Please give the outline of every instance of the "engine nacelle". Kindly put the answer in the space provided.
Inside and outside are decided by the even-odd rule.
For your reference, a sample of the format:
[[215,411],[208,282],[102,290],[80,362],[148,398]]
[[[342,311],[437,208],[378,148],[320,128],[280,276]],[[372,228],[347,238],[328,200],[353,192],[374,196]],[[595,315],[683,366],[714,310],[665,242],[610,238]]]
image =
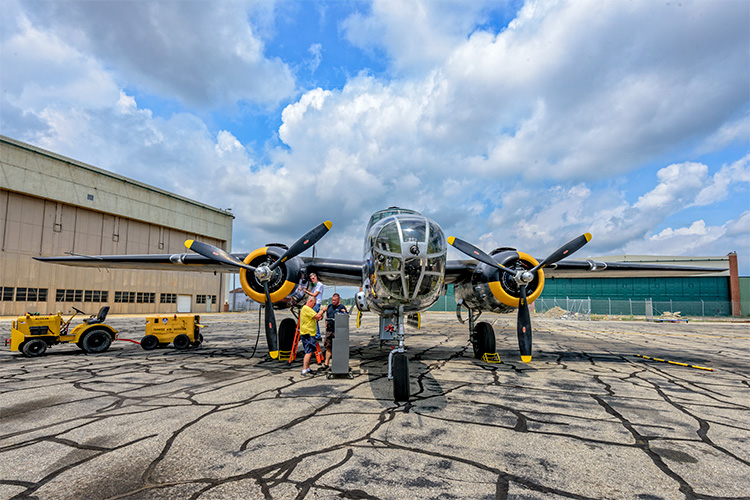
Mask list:
[[[454,294],[457,301],[461,300],[466,307],[485,311],[502,313],[518,307],[520,302],[520,287],[512,275],[489,265],[479,262],[469,283],[454,286]],[[492,256],[499,263],[512,270],[529,270],[538,264],[537,260],[526,253],[508,250],[504,250]],[[534,278],[527,286],[526,291],[529,305],[540,296],[544,286],[544,275],[541,268]]]
[[[268,283],[270,299],[276,308],[288,308],[298,303],[305,296],[302,290],[303,278],[305,274],[304,262],[298,256],[287,260],[274,269],[272,276]],[[254,272],[240,269],[240,280],[244,293],[253,300],[262,304],[266,302],[266,298],[263,283],[256,277]],[[277,246],[270,245],[255,250],[246,256],[244,263],[256,267],[262,264],[270,264],[280,258],[286,250]]]

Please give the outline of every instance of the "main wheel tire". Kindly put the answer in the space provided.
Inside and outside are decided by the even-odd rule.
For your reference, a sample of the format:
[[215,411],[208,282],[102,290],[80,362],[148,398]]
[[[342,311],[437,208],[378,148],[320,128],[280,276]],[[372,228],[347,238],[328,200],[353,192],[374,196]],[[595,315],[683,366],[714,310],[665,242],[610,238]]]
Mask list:
[[36,357],[41,356],[45,353],[47,348],[47,344],[44,340],[40,339],[32,339],[23,343],[21,349],[22,353],[27,357]]
[[173,343],[174,347],[181,350],[187,348],[190,344],[190,338],[185,334],[179,334],[174,338]]
[[408,402],[410,395],[410,389],[408,356],[404,353],[396,353],[393,357],[392,373],[393,377],[393,386],[394,400],[397,402]]
[[100,329],[93,329],[86,332],[80,341],[81,347],[86,353],[98,353],[106,351],[110,346],[112,341],[112,337],[107,331]]
[[285,318],[280,322],[278,330],[279,347],[280,351],[291,352],[295,346],[293,346],[296,329],[296,321],[291,318]]
[[157,337],[153,335],[147,335],[140,341],[141,347],[145,350],[151,350],[156,349],[159,345],[159,341]]
[[194,347],[199,347],[201,344],[203,340],[203,338],[202,334],[198,333],[195,333],[194,335],[195,341],[190,344]]
[[480,322],[475,327],[474,341],[473,345],[475,358],[481,359],[484,354],[496,353],[496,344],[494,330],[490,324],[485,322]]

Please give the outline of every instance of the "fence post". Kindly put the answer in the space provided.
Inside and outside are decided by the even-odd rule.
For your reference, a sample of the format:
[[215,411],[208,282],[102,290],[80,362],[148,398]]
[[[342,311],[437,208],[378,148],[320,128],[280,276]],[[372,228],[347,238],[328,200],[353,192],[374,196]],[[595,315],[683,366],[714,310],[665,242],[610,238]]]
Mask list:
[[702,317],[705,317],[705,305],[703,299],[701,299],[702,309]]
[[608,296],[608,313],[610,317],[611,315],[611,300]]
[[670,312],[673,313],[674,313],[672,300],[670,297]]
[[632,301],[632,299],[631,298],[627,299],[629,300],[630,311],[630,315],[633,316]]

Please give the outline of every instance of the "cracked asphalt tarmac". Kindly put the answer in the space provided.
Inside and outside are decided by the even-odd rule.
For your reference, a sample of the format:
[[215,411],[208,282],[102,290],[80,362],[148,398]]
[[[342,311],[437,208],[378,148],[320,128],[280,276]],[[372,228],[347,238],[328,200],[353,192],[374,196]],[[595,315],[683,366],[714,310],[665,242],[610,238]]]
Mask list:
[[[89,356],[70,345],[54,346],[44,357],[28,359],[4,349],[0,353],[0,498],[79,499],[256,499],[564,499],[750,499],[750,325],[737,323],[665,323],[551,320],[534,317],[534,360],[525,366],[518,358],[514,316],[483,315],[483,320],[494,323],[501,365],[473,360],[467,329],[450,313],[425,313],[420,332],[406,327],[412,397],[410,403],[394,404],[387,374],[387,347],[379,347],[376,316],[365,315],[360,330],[351,325],[351,379],[301,378],[300,358],[291,365],[267,359],[263,333],[254,356],[258,314],[202,314],[204,345],[181,352],[170,347],[147,352],[128,342],[115,342],[108,352]],[[122,337],[140,340],[144,331],[143,317],[113,317],[106,322],[119,330]],[[714,368],[713,372],[646,360],[636,354]],[[9,321],[0,322],[0,335],[9,334]]]

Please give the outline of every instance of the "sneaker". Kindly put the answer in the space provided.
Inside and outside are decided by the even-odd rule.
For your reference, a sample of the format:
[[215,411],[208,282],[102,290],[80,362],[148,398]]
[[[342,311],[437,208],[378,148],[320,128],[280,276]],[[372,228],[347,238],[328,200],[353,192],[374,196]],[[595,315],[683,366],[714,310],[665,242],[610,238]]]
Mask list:
[[301,375],[303,377],[312,377],[313,375],[313,374],[310,369],[303,371],[302,370]]

